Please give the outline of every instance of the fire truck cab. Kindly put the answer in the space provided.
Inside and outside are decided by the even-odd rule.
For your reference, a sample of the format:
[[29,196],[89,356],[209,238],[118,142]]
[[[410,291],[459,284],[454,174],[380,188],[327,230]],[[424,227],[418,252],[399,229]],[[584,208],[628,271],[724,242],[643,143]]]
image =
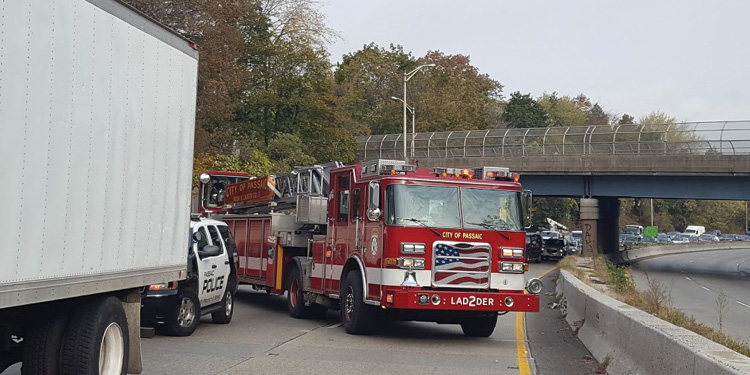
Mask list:
[[452,169],[448,168],[420,169],[396,160],[376,160],[346,167],[338,163],[301,169],[285,175],[252,179],[228,187],[225,206],[227,213],[221,216],[231,230],[237,244],[239,281],[278,294],[287,292],[290,315],[297,318],[321,316],[328,309],[340,310],[343,326],[349,334],[370,333],[378,318],[460,324],[466,335],[485,337],[493,333],[499,313],[511,311],[538,311],[541,282],[537,279],[526,280],[524,210],[527,195],[507,168]]

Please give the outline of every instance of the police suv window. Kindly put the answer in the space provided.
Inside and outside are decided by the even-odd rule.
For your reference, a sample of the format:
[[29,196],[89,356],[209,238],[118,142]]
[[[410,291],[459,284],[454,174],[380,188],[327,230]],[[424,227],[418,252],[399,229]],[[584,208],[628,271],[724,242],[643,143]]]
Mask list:
[[221,225],[217,227],[223,239],[227,249],[230,255],[236,254],[236,244],[227,226]]
[[206,232],[205,227],[201,227],[196,231],[201,233],[201,239],[197,242],[198,250],[200,250],[204,247],[209,244],[208,240],[208,236]]
[[224,250],[224,246],[222,242],[218,232],[215,227],[215,226],[211,225],[207,227],[210,234],[213,245],[220,247],[220,249]]

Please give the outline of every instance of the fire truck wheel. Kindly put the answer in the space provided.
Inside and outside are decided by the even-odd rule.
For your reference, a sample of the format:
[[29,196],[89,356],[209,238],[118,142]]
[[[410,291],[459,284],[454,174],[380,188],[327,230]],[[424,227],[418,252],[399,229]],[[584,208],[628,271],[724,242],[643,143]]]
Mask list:
[[129,347],[128,326],[123,306],[119,299],[110,296],[92,301],[73,313],[65,333],[61,358],[61,375],[95,374],[106,375],[125,375],[127,370]]
[[231,322],[233,314],[233,310],[234,304],[232,291],[227,287],[224,297],[221,302],[222,306],[220,310],[213,312],[211,316],[214,323],[223,324],[227,324]]
[[186,288],[181,291],[179,300],[167,317],[163,327],[166,334],[176,336],[190,336],[196,329],[200,320],[200,303],[196,292],[190,288]]
[[363,289],[362,281],[357,272],[349,272],[343,281],[341,289],[341,317],[342,323],[347,333],[352,334],[367,334],[371,332],[374,327],[376,318],[376,311],[372,307],[365,304],[362,293]]
[[493,314],[491,315],[477,316],[461,323],[461,328],[466,336],[475,337],[489,337],[494,331],[497,321],[497,314]]
[[294,267],[291,271],[287,284],[287,300],[288,310],[291,317],[301,319],[309,318],[311,315],[313,306],[306,306],[305,303],[300,272],[299,268]]
[[60,358],[63,337],[67,324],[68,314],[62,313],[32,328],[24,338],[22,374],[55,375],[59,374]]

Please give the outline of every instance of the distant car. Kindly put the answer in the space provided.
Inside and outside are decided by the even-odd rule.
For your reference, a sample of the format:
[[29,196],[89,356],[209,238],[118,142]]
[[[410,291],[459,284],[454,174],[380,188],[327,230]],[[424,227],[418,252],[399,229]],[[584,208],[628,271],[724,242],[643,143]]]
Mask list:
[[648,237],[650,238],[643,238],[641,241],[642,244],[659,244],[661,243],[658,238],[654,238]]
[[703,234],[699,236],[698,237],[698,241],[701,242],[719,242],[720,240],[716,235],[710,234]]
[[638,235],[628,234],[621,234],[620,237],[620,245],[623,246],[633,246],[641,243],[642,239]]
[[719,237],[723,234],[722,233],[720,230],[709,230],[704,233],[705,234],[710,234]]
[[677,236],[683,234],[680,232],[675,231],[671,231],[666,233],[670,238],[671,239],[675,238]]
[[667,233],[658,233],[658,234],[656,238],[659,242],[660,243],[667,243],[671,242],[672,237]]
[[691,236],[683,234],[680,234],[672,238],[672,243],[677,244],[683,244],[690,243],[691,241]]
[[719,236],[719,240],[723,242],[728,241],[736,241],[737,239],[737,235],[733,234],[723,234]]
[[554,231],[542,231],[540,234],[542,238],[542,239],[546,240],[552,238],[553,238],[557,239],[562,238],[562,234],[560,232]]
[[750,235],[735,235],[736,242],[737,241],[750,241]]
[[542,258],[542,251],[543,241],[541,235],[538,233],[526,233],[526,262],[533,262],[537,263],[541,262]]
[[572,247],[577,251],[581,251],[582,249],[582,242],[583,236],[582,231],[572,231],[571,234],[572,241],[573,242],[568,245]]

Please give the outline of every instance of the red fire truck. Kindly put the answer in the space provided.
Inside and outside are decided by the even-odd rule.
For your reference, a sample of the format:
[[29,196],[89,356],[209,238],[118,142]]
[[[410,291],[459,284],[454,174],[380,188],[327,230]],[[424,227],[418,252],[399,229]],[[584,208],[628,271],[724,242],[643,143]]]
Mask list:
[[[378,318],[460,324],[465,335],[485,337],[493,333],[499,313],[511,311],[538,312],[542,283],[534,278],[526,282],[524,212],[530,198],[507,168],[485,167],[469,169],[435,168],[417,168],[402,161],[377,160],[344,167],[338,162],[299,169],[284,175],[254,178],[228,185],[224,202],[212,201],[212,208],[225,212],[218,217],[228,224],[236,242],[239,281],[274,294],[287,292],[290,315],[297,318],[322,316],[329,309],[340,310],[343,325],[349,334],[367,334]],[[203,174],[201,189],[212,187],[212,174]],[[200,206],[204,209],[211,195],[202,191]]]

